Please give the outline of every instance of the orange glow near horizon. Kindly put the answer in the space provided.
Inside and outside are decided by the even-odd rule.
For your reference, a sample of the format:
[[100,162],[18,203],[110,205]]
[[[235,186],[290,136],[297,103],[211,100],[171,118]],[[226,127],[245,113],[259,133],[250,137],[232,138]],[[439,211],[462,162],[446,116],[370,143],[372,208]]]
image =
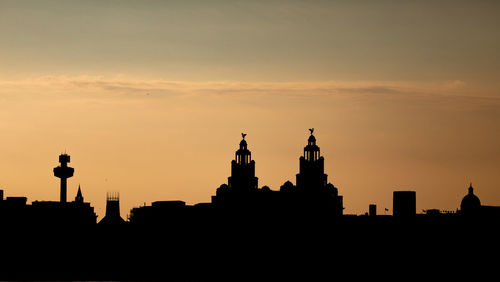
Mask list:
[[155,81],[113,81],[113,88],[108,81],[78,83],[63,81],[50,85],[16,82],[15,88],[4,85],[1,116],[3,137],[0,141],[2,184],[6,196],[27,196],[30,200],[57,200],[59,196],[58,179],[52,175],[52,168],[58,165],[58,155],[65,151],[71,155],[71,166],[75,168],[75,176],[68,180],[68,199],[73,199],[80,183],[86,201],[91,201],[101,219],[104,214],[106,192],[120,192],[122,216],[126,217],[131,208],[159,200],[183,200],[190,204],[209,202],[217,187],[226,182],[230,172],[230,162],[241,138],[240,133],[245,131],[261,186],[267,185],[276,191],[287,180],[295,181],[299,159],[306,143],[309,128],[314,127],[329,179],[344,197],[345,213],[366,213],[369,204],[376,203],[381,213],[385,208],[392,209],[392,190],[417,190],[417,210],[432,208],[456,210],[471,180],[484,204],[498,204],[500,200],[496,187],[499,158],[498,145],[500,135],[496,129],[499,120],[500,99],[469,96],[455,89],[450,90],[446,83],[437,85],[395,84],[379,82],[347,83],[320,82],[290,85],[286,83],[248,83],[222,82],[206,84],[182,82],[180,86],[160,86],[174,84]]

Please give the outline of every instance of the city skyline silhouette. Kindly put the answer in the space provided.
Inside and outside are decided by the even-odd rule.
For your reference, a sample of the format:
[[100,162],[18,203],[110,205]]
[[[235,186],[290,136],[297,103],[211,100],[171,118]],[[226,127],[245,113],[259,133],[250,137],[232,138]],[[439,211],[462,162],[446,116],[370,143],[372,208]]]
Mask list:
[[278,0],[256,1],[212,0],[172,1],[152,0],[0,0],[0,253],[0,280],[100,280],[204,281],[209,280],[293,281],[358,280],[454,280],[466,278],[476,281],[497,265],[500,210],[500,52],[500,2],[455,0],[416,1]]
[[[278,189],[273,189],[266,185],[259,186],[255,171],[255,161],[251,160],[251,153],[247,149],[246,133],[241,133],[242,138],[239,149],[236,153],[236,159],[232,161],[232,165],[231,174],[236,175],[237,179],[240,173],[236,171],[234,165],[237,163],[252,165],[249,173],[254,176],[243,177],[236,186],[243,185],[250,185],[254,188],[244,188],[252,190],[266,189],[270,191],[278,191],[296,186],[289,180],[284,181],[283,185]],[[54,168],[54,176],[60,179],[60,202],[67,202],[67,179],[73,176],[75,169],[67,165],[70,161],[70,155],[64,152],[59,157],[60,166]],[[310,135],[306,147],[304,147],[304,155],[299,159],[318,161],[322,162],[319,168],[320,175],[310,176],[319,180],[316,181],[323,181],[321,175],[324,171],[324,163],[323,158],[319,152],[319,148],[316,144],[316,139],[313,134],[314,128],[309,129]],[[119,221],[128,220],[129,212],[121,210],[119,206],[119,192],[112,192],[106,191],[106,212],[100,215],[96,213],[96,218],[100,221],[110,214],[109,207],[111,200],[111,205],[116,205],[115,211],[111,212],[111,217],[117,217]],[[426,209],[416,210],[416,189],[406,189],[411,191],[414,204],[412,209],[414,214],[424,214],[430,212],[442,212],[448,214],[458,213],[462,210],[463,202],[457,205],[457,209],[444,209],[437,206]],[[377,204],[373,202],[361,213],[351,215],[367,215],[372,213],[376,214]],[[471,201],[477,202],[476,206],[481,206],[480,201],[473,192],[472,182],[470,182],[465,199],[469,196],[475,198]],[[8,191],[3,189],[1,194],[11,198],[19,197],[23,198],[26,203],[32,202],[38,202],[37,198],[29,201],[28,197],[17,195],[7,195]],[[394,197],[393,204],[389,207],[379,207],[379,211],[383,212],[384,215],[394,215]],[[83,202],[83,197],[80,183],[78,189],[75,195],[75,202]],[[171,202],[180,202],[187,203],[182,199],[157,199],[152,201],[153,203],[159,200],[165,200]],[[340,197],[339,214],[344,214],[345,207],[343,203],[342,197]],[[133,210],[141,206],[146,206],[146,202],[141,202],[140,198],[136,205],[129,210]],[[329,184],[335,191],[335,195],[339,194],[337,189],[334,185]],[[303,160],[300,161],[299,172],[303,169]],[[216,190],[232,186],[224,184]],[[216,196],[211,195],[213,204]],[[299,182],[299,173],[297,179],[295,183]],[[128,215],[121,218],[120,214]],[[206,204],[203,202],[191,204]],[[325,186],[327,174],[325,174],[325,182]],[[231,177],[229,177],[229,183],[231,183]],[[118,203],[113,204],[114,200]],[[309,183],[307,186],[313,185]],[[255,180],[250,179],[255,178]]]
[[[5,191],[0,189],[0,227],[5,231],[0,237],[7,244],[3,249],[1,264],[0,279],[17,280],[160,280],[171,279],[183,281],[198,280],[217,280],[250,279],[288,280],[293,277],[306,279],[331,277],[333,270],[344,275],[357,266],[367,267],[372,271],[383,268],[385,263],[369,260],[367,264],[353,264],[349,261],[359,255],[373,255],[373,251],[386,253],[386,260],[399,270],[412,269],[418,265],[417,259],[423,254],[431,258],[444,254],[442,248],[453,253],[462,240],[481,240],[481,248],[496,248],[500,206],[485,206],[475,194],[471,182],[457,212],[431,209],[419,214],[416,210],[416,191],[393,191],[393,215],[378,214],[376,204],[371,204],[368,212],[362,215],[344,214],[344,197],[340,194],[342,189],[330,183],[324,169],[324,160],[312,128],[301,156],[295,185],[287,180],[278,191],[259,185],[255,172],[255,164],[244,132],[231,164],[231,175],[216,190],[210,202],[188,205],[183,201],[162,199],[133,208],[125,221],[120,214],[120,192],[106,193],[106,214],[99,221],[91,203],[86,202],[80,185],[73,201],[67,198],[67,180],[76,170],[68,165],[71,156],[65,153],[59,156],[60,166],[54,167],[54,176],[60,179],[60,201],[34,201],[29,204],[26,197],[5,197]],[[479,261],[468,261],[477,250],[471,249],[462,253],[467,260],[441,263],[436,273],[450,275],[447,268]],[[217,261],[204,259],[206,254],[217,255],[218,259],[231,257],[232,261],[225,261],[225,269],[219,269]],[[448,239],[443,242],[428,234],[443,236]],[[21,256],[26,256],[23,262],[18,262]],[[303,261],[308,255],[315,258]],[[343,245],[334,244],[338,239]],[[325,257],[325,252],[334,255]],[[253,265],[258,260],[260,267]]]
[[[309,2],[229,3],[225,2],[188,4],[177,1],[166,3],[152,1],[141,5],[125,0],[119,5],[97,1],[59,3],[53,0],[46,4],[28,0],[22,3],[2,0],[0,34],[10,42],[1,46],[0,95],[3,137],[0,141],[1,169],[0,189],[8,190],[10,195],[25,195],[30,199],[55,200],[61,195],[52,188],[59,182],[45,171],[52,167],[54,156],[65,151],[73,156],[72,164],[79,170],[68,182],[68,195],[75,195],[79,183],[101,219],[107,206],[103,191],[121,191],[121,212],[125,215],[132,207],[161,198],[183,200],[191,204],[207,201],[229,171],[226,161],[233,153],[232,146],[239,141],[239,132],[248,133],[258,165],[256,171],[261,183],[277,190],[286,179],[294,179],[298,166],[297,155],[302,150],[306,129],[315,127],[324,149],[325,166],[350,201],[345,213],[362,214],[372,202],[391,210],[392,191],[402,189],[418,190],[417,211],[440,207],[447,210],[456,210],[464,184],[473,182],[479,196],[492,205],[500,201],[498,186],[500,100],[498,96],[498,58],[496,48],[500,41],[496,36],[498,4],[491,2],[480,4],[462,2],[449,5],[445,0],[428,3],[375,3],[364,1],[358,5],[341,2]],[[200,159],[210,161],[209,171]]]

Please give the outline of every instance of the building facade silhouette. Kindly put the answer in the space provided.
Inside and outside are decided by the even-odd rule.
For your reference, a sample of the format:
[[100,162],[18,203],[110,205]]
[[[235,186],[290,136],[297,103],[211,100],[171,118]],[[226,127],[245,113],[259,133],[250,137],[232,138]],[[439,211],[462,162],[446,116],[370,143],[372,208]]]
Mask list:
[[483,205],[480,200],[478,196],[474,194],[474,189],[471,182],[468,189],[468,193],[464,196],[460,204],[459,214],[463,216],[470,217],[500,217],[500,206],[495,206]]
[[[325,173],[324,161],[312,129],[299,160],[299,170],[296,176],[296,185],[287,180],[276,192],[267,186],[259,187],[253,160],[244,134],[231,165],[231,173],[226,184],[220,185],[210,203],[188,205],[183,201],[158,201],[131,210],[128,223],[120,215],[119,195],[108,193],[106,200],[106,214],[97,226],[94,208],[84,200],[84,189],[79,185],[73,202],[67,202],[67,179],[73,175],[74,169],[67,166],[70,156],[63,153],[60,166],[54,170],[54,176],[61,178],[59,201],[35,201],[29,204],[26,197],[6,197],[0,189],[0,226],[9,237],[2,248],[3,258],[0,276],[4,281],[23,273],[23,280],[142,280],[146,274],[152,280],[176,280],[197,269],[200,274],[187,280],[203,280],[208,273],[234,279],[231,270],[238,274],[256,272],[259,278],[266,277],[269,268],[280,275],[286,270],[291,278],[297,278],[291,269],[303,269],[309,274],[321,268],[334,278],[343,265],[359,267],[357,260],[362,255],[368,257],[376,253],[388,253],[387,258],[393,258],[392,265],[399,262],[408,266],[408,258],[415,258],[443,248],[443,244],[453,250],[467,239],[481,238],[473,242],[497,242],[495,230],[500,216],[500,207],[482,205],[471,184],[458,213],[442,213],[438,210],[428,210],[428,214],[416,214],[416,191],[394,191],[393,216],[377,215],[375,203],[369,206],[369,216],[343,215],[343,198]],[[214,253],[227,260],[210,260]],[[282,268],[273,268],[277,262],[281,263]],[[383,260],[383,270],[389,264]],[[492,246],[484,245],[482,249],[487,250]]]
[[255,161],[251,157],[251,153],[247,147],[247,143],[245,139],[246,134],[242,134],[242,139],[239,145],[239,149],[235,152],[235,159],[231,161],[231,175],[228,179],[228,188],[243,193],[252,191],[256,191],[258,188],[258,179],[255,175]]
[[93,208],[90,203],[84,201],[83,195],[80,184],[74,201],[70,202],[67,201],[67,178],[72,177],[74,173],[74,169],[66,165],[70,160],[70,156],[62,153],[59,157],[60,166],[54,168],[54,175],[61,179],[60,188],[60,197],[59,201],[34,201],[29,205],[26,197],[8,197],[3,201],[3,190],[0,202],[0,222],[9,226],[32,226],[57,229],[62,228],[88,228],[95,226],[97,217]]
[[393,216],[399,216],[408,217],[416,215],[416,191],[393,191]]
[[106,213],[99,223],[99,225],[103,226],[108,225],[120,225],[125,223],[124,219],[120,216],[119,194],[117,193],[109,193],[107,194],[106,203]]
[[338,195],[338,189],[332,184],[328,182],[328,175],[324,173],[324,159],[321,155],[319,146],[317,145],[315,136],[313,135],[314,129],[310,129],[310,135],[304,148],[303,155],[299,159],[299,172],[296,176],[296,188],[298,196],[302,200],[304,205],[309,209],[325,209],[331,211],[334,215],[338,216],[343,214],[343,196]]
[[468,193],[462,200],[460,206],[460,210],[461,214],[469,216],[479,215],[481,211],[481,203],[478,197],[474,194],[474,190],[471,182],[470,185],[468,189]]
[[247,140],[245,140],[246,134],[242,133],[242,139],[239,144],[239,148],[235,153],[235,159],[231,161],[231,174],[228,178],[228,183],[223,185],[216,189],[216,195],[212,197],[212,204],[217,208],[229,208],[242,211],[249,210],[259,210],[275,208],[278,203],[277,198],[278,196],[277,191],[271,191],[267,186],[260,188],[258,186],[258,177],[255,176],[255,162],[251,156],[251,152],[248,148]]
[[276,192],[266,186],[258,188],[258,179],[255,175],[255,161],[251,159],[251,153],[248,149],[247,141],[245,139],[246,134],[242,134],[243,138],[240,143],[234,159],[231,163],[231,175],[228,179],[228,184],[222,184],[216,191],[216,195],[212,197],[212,202],[216,207],[248,208],[266,210],[309,211],[321,210],[328,214],[337,216],[343,214],[343,197],[338,194],[338,189],[332,184],[327,182],[328,176],[324,172],[324,160],[316,143],[316,139],[312,129],[303,153],[299,160],[299,172],[296,176],[297,186],[288,181]]

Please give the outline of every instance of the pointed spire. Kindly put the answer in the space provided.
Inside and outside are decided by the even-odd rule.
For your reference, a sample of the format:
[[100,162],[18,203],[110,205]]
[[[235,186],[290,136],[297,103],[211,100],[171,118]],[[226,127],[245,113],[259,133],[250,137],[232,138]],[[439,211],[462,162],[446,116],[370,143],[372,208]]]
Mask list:
[[81,190],[80,184],[79,183],[78,190],[77,194],[75,198],[75,202],[78,202],[83,203],[84,200],[83,197]]
[[82,197],[81,187],[79,183],[78,189],[77,196],[78,197]]

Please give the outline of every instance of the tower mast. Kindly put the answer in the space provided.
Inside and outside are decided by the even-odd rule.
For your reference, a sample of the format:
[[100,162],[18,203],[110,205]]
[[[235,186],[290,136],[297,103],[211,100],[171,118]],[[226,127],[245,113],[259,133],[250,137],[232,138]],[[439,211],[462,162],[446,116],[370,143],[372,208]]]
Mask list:
[[54,177],[55,176],[61,179],[60,186],[60,202],[64,203],[67,202],[67,178],[69,178],[73,176],[74,172],[74,168],[70,167],[66,166],[68,165],[66,164],[70,162],[70,156],[65,153],[59,156],[59,161],[61,165],[53,169],[54,173]]

